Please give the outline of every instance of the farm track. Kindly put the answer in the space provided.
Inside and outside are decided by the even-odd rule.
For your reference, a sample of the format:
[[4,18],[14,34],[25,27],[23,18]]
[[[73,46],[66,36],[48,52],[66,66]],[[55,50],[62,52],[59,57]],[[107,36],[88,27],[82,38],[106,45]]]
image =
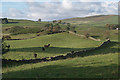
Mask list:
[[[69,31],[69,33],[77,36],[85,38],[85,35],[81,35],[73,32],[71,31]],[[87,37],[90,39],[96,41],[102,41],[100,39],[96,39],[92,37]]]

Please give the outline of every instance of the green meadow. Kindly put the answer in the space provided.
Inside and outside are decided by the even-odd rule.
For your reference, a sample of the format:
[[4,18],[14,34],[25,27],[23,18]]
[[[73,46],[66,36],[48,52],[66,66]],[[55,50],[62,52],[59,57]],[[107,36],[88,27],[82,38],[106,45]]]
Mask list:
[[[4,30],[15,26],[20,26],[32,28],[35,27],[39,28],[43,28],[45,24],[51,23],[53,22],[39,22],[27,20],[23,20],[9,19],[7,20],[12,23],[4,24],[3,25],[3,34],[6,35],[10,35],[12,39],[19,39],[35,37],[36,38],[21,40],[5,40],[5,43],[10,45],[10,51],[7,51],[9,52],[3,54],[2,57],[4,59],[18,60],[29,59],[35,59],[34,55],[35,53],[37,54],[37,58],[52,57],[61,55],[65,55],[70,52],[73,51],[78,51],[85,50],[98,47],[105,41],[105,37],[109,35],[111,42],[102,48],[96,50],[92,52],[87,52],[83,57],[67,58],[69,59],[60,60],[45,62],[34,63],[26,64],[20,64],[16,63],[12,64],[4,64],[3,62],[3,68],[2,72],[3,74],[3,78],[118,78],[118,43],[119,45],[118,38],[118,31],[116,30],[110,30],[104,26],[107,24],[116,24],[118,23],[117,16],[115,15],[102,15],[98,16],[93,16],[82,18],[75,18],[60,20],[71,24],[71,26],[76,26],[75,29],[77,34],[81,34],[84,35],[85,33],[89,33],[90,35],[91,36],[97,39],[101,39],[101,41],[95,41],[87,38],[76,36],[76,35],[65,32],[53,34],[48,34],[37,36],[35,36],[39,33],[31,33],[25,34],[11,35],[11,32]],[[49,44],[50,44],[50,47],[46,48],[45,47],[45,51],[41,51],[43,46]],[[66,29],[66,24],[60,24],[61,29]]]
[[[34,59],[34,53],[37,53],[38,54],[38,58],[49,57],[55,56],[57,55],[66,54],[68,52],[74,51],[78,51],[80,50],[94,48],[100,46],[100,45],[102,42],[93,41],[93,40],[86,39],[76,36],[66,33],[58,33],[60,34],[55,34],[43,36],[38,37],[33,39],[24,40],[20,40],[6,41],[8,42],[6,43],[11,45],[11,48],[9,52],[3,55],[3,58],[8,59],[14,59],[18,60],[25,59]],[[43,48],[45,44],[50,44],[52,45],[48,48],[45,48],[45,51],[42,51],[42,46]]]

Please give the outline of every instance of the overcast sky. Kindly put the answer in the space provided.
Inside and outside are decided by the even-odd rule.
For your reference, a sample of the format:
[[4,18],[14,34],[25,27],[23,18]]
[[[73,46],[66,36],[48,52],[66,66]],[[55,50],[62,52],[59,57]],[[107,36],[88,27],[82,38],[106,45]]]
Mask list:
[[2,0],[1,4],[0,2],[0,7],[2,10],[0,9],[1,13],[0,11],[0,17],[14,18],[21,19],[38,20],[38,18],[41,18],[43,21],[56,20],[68,18],[79,17],[91,16],[96,15],[117,15],[118,13],[118,0],[76,0],[72,1],[66,0],[38,0],[35,1],[31,0]]

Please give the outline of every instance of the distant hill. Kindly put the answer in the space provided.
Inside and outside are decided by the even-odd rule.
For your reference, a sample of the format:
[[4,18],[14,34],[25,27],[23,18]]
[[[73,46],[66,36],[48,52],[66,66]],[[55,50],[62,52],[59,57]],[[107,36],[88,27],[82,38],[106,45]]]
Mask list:
[[79,17],[75,18],[63,19],[62,21],[66,22],[67,23],[80,24],[84,24],[93,23],[97,23],[95,22],[100,23],[104,23],[108,24],[106,23],[111,24],[117,24],[118,22],[118,16],[116,15],[96,15],[97,16],[82,17],[84,18]]
[[32,27],[41,27],[47,23],[49,22],[39,22],[30,20],[16,19],[8,19],[8,23],[6,24],[2,24],[3,27],[8,27],[19,26]]
[[[78,25],[81,24],[79,25],[84,24],[86,25],[86,23],[89,27],[89,25],[96,26],[104,26],[106,24],[118,24],[118,16],[116,15],[98,15],[94,16],[90,16],[81,18],[81,17],[72,18],[60,20],[63,22],[74,24],[76,25],[76,24]],[[46,21],[42,22],[40,22],[28,20],[24,20],[20,19],[22,20],[14,19],[8,19],[8,23],[6,24],[2,24],[3,27],[20,26],[33,27],[43,27],[47,22],[48,24],[48,21],[44,22]]]

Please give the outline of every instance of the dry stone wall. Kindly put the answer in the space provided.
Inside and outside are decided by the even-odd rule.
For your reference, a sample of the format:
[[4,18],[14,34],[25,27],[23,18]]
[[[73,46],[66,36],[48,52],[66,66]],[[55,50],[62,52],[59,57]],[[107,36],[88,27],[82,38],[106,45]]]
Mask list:
[[16,60],[6,59],[2,59],[2,61],[4,64],[11,63],[17,63],[15,62],[20,63],[35,63],[42,62],[53,61],[65,59],[69,58],[80,57],[84,57],[85,53],[87,52],[91,52],[101,48],[110,43],[110,40],[108,40],[104,42],[98,47],[87,50],[77,51],[76,52],[72,51],[71,53],[67,53],[66,55],[62,55],[51,57],[47,57],[39,59],[35,59],[25,60],[26,59],[22,60]]

